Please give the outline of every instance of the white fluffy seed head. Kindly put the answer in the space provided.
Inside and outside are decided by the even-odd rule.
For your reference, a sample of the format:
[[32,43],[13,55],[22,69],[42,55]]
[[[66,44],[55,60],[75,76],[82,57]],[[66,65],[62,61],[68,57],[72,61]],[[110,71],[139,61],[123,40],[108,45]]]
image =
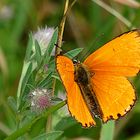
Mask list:
[[[51,39],[55,30],[53,29],[55,28],[50,28],[44,27],[46,28],[38,28],[38,31],[33,34],[33,37],[36,41],[37,39],[37,41],[41,47],[41,51],[43,55],[45,51],[48,46]],[[53,56],[55,53],[55,49],[53,50],[51,55]]]

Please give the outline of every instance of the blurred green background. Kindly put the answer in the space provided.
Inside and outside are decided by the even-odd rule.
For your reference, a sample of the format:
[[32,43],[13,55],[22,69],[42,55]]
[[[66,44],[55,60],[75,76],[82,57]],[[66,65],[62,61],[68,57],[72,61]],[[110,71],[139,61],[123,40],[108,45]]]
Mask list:
[[[16,100],[16,94],[22,68],[25,53],[29,35],[29,32],[34,32],[40,27],[55,27],[59,26],[60,22],[62,18],[64,5],[65,0],[0,0],[0,140],[3,139],[12,132],[15,128],[15,124],[14,119],[15,115],[8,104],[7,101],[8,96],[14,96]],[[140,28],[140,4],[136,3],[126,0],[123,3],[118,0],[103,0],[102,2],[108,5],[107,9],[110,8],[110,12],[104,9],[106,5],[99,6],[99,3],[94,3],[99,0],[77,0],[77,3],[73,7],[67,19],[64,34],[63,40],[64,42],[63,46],[63,50],[66,51],[81,47],[87,50],[81,53],[81,58],[94,50],[98,48],[106,42],[118,35],[133,28]],[[114,135],[114,139],[118,140],[140,140],[140,100],[139,98],[133,110],[127,115],[123,118],[116,122],[116,125]],[[60,124],[61,126],[61,130],[64,131],[60,139],[72,139],[76,140],[96,139],[100,139],[100,129],[101,125],[99,121],[99,126],[88,129],[81,128],[81,125],[78,124],[70,117],[65,116],[59,120],[55,130],[60,130]],[[140,77],[139,75],[135,78],[131,80],[136,88],[137,95],[140,96]],[[113,16],[114,10],[117,11]],[[32,132],[37,134],[40,132]],[[122,21],[119,20],[119,16],[120,18]]]

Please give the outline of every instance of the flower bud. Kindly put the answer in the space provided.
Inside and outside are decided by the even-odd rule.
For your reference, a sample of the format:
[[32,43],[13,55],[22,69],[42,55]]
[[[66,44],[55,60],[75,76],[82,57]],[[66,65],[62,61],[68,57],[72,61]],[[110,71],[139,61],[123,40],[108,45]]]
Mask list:
[[45,89],[35,89],[34,91],[30,92],[30,94],[31,100],[30,98],[31,104],[31,110],[35,112],[40,113],[42,112],[47,108],[51,106],[51,95],[50,95],[52,91]]

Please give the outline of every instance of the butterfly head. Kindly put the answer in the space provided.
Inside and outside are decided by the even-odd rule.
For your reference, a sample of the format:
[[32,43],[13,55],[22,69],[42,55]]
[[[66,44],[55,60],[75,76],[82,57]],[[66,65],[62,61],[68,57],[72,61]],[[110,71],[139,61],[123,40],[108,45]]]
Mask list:
[[73,61],[74,66],[81,63],[80,62],[80,61],[75,59]]

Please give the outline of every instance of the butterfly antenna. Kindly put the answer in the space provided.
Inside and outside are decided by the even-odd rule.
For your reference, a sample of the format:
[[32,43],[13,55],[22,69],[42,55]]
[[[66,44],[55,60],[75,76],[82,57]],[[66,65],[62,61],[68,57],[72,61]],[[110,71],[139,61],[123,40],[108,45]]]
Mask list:
[[83,50],[84,54],[82,56],[81,60],[83,61],[89,54],[90,56],[90,53],[96,50],[96,46],[95,48],[97,41],[98,43],[100,39],[101,41],[101,39],[104,35],[104,33],[97,35],[91,44],[88,50],[86,49],[84,52]]

